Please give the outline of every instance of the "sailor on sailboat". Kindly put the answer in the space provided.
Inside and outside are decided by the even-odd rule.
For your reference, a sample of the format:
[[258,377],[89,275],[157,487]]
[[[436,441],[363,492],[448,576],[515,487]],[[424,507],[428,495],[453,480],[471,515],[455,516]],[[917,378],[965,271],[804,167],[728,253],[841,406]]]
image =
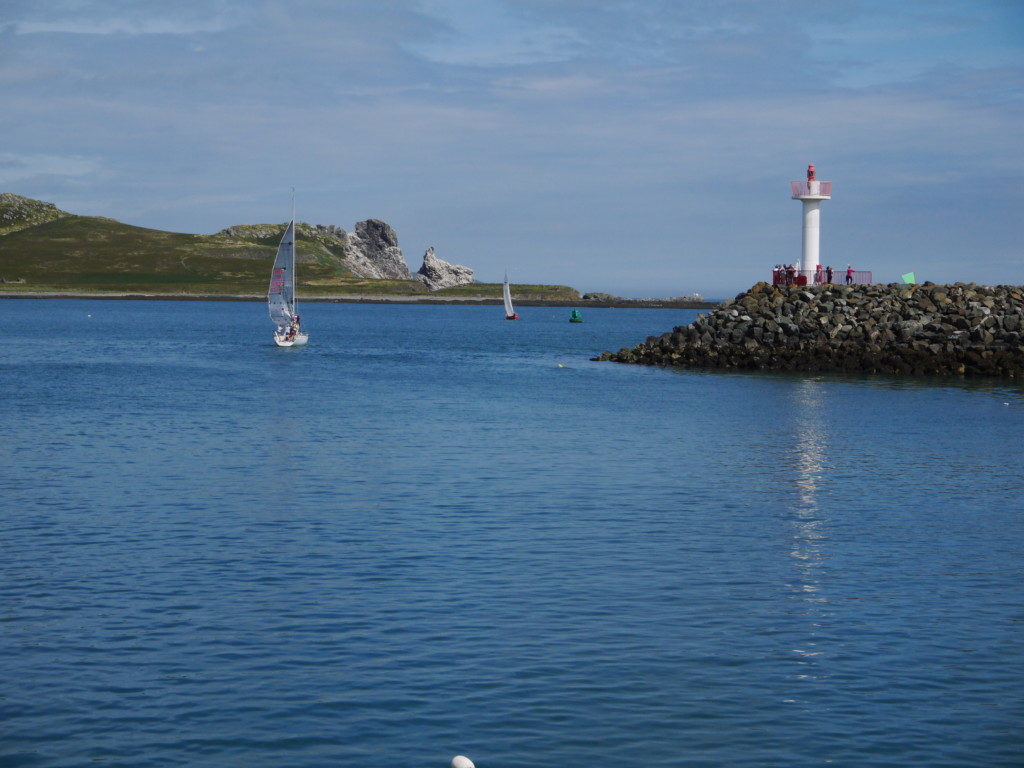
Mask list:
[[506,270],[503,286],[503,297],[506,320],[515,320],[519,319],[519,315],[515,311],[512,303],[507,272]]
[[293,217],[285,231],[279,246],[274,264],[268,292],[268,302],[270,318],[275,324],[274,341],[280,347],[302,346],[308,342],[308,334],[302,331],[300,319],[296,306],[295,287],[295,219],[293,211]]

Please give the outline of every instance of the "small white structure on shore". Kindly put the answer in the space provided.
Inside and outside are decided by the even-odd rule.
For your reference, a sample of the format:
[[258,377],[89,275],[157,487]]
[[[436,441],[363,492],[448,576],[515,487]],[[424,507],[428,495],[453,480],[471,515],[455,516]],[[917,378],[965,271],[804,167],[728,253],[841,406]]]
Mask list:
[[803,202],[803,238],[802,255],[797,274],[809,277],[814,274],[820,263],[819,245],[820,227],[819,221],[821,201],[831,199],[831,182],[816,180],[814,164],[809,164],[807,171],[807,182],[790,181],[792,198]]

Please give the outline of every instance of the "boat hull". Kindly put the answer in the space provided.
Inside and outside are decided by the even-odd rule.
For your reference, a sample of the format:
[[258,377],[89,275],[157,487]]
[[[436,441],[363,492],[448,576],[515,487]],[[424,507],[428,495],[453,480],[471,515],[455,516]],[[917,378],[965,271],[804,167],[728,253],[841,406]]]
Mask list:
[[304,333],[299,333],[290,339],[279,336],[275,334],[274,339],[276,346],[283,347],[302,346],[306,344],[308,340],[308,334]]
[[518,314],[518,313],[514,313],[510,315],[506,315],[505,319],[508,320],[517,320],[521,318]]

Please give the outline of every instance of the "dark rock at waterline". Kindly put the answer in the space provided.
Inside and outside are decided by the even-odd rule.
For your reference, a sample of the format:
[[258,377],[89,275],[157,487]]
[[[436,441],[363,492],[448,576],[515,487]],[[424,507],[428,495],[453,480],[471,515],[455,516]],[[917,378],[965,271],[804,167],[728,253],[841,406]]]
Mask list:
[[1015,377],[1024,375],[1024,287],[953,284],[784,287],[760,283],[692,323],[618,352],[606,352],[594,359],[639,364],[736,369],[906,374],[911,375],[982,375]]

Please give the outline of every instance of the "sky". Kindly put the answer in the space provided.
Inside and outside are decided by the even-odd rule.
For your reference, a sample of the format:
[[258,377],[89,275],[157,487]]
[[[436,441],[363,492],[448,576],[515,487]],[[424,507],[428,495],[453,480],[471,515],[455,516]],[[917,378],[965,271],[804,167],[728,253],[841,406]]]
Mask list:
[[732,295],[769,276],[772,264],[799,260],[802,204],[789,198],[788,181],[803,179],[808,162],[835,186],[821,213],[822,263],[873,271],[876,280],[889,283],[908,271],[935,282],[1024,283],[1024,2],[1017,0],[361,0],[0,0],[0,190],[54,202],[62,209],[164,230],[209,233],[234,224],[285,221],[295,186],[299,220],[351,228],[358,219],[379,218],[392,224],[414,272],[428,245],[443,259],[475,268],[479,280],[554,283],[629,296]]

